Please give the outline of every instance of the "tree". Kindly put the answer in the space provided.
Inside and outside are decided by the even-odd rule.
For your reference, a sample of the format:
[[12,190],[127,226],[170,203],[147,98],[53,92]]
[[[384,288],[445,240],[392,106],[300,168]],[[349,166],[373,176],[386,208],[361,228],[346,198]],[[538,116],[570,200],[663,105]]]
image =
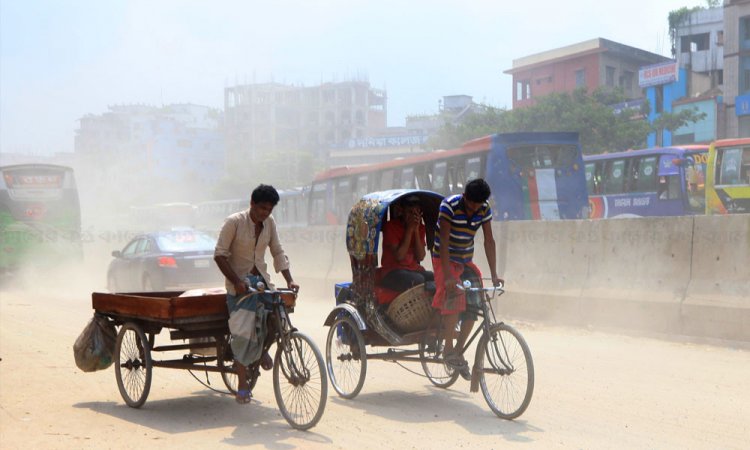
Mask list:
[[591,95],[584,89],[579,89],[569,93],[553,93],[539,98],[535,105],[511,110],[507,110],[485,106],[482,112],[475,113],[460,124],[446,123],[428,143],[430,148],[455,148],[469,140],[495,133],[535,131],[571,131],[578,132],[584,155],[645,147],[647,137],[650,132],[664,129],[673,131],[680,127],[703,119],[706,115],[692,110],[684,110],[677,113],[662,113],[660,118],[652,125],[645,120],[649,109],[647,101],[642,108],[622,108],[616,109],[611,106],[623,102],[625,98],[621,90],[596,89]]

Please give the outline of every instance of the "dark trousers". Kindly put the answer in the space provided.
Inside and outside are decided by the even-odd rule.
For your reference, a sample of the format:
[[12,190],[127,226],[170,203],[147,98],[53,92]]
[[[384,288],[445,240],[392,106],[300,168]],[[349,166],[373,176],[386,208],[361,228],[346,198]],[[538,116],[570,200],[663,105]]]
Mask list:
[[415,271],[403,269],[397,269],[389,272],[383,277],[380,283],[381,286],[392,290],[401,292],[428,281],[434,281],[434,274],[430,271]]

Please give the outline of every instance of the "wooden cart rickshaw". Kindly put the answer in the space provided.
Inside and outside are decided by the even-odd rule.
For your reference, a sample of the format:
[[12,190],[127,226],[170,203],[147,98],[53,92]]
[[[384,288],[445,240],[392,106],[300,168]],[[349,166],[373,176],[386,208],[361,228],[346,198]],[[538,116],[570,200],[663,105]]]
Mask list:
[[[330,326],[325,347],[328,377],[337,393],[345,399],[355,398],[363,387],[368,361],[419,362],[431,384],[447,389],[457,381],[460,372],[444,360],[440,314],[431,308],[432,293],[427,282],[397,295],[388,305],[382,305],[385,286],[378,286],[378,247],[381,228],[397,201],[408,196],[418,196],[423,214],[428,247],[432,244],[442,195],[422,190],[390,190],[366,195],[354,205],[348,217],[346,240],[352,268],[352,282],[336,284],[336,305],[326,318],[325,325]],[[497,416],[506,419],[513,419],[521,415],[529,405],[534,388],[534,366],[528,346],[519,332],[503,322],[497,322],[492,302],[504,292],[502,287],[482,287],[482,280],[475,276],[473,280],[465,280],[457,288],[465,290],[467,295],[479,295],[478,325],[460,350],[463,355],[478,337],[471,374],[471,392],[481,390],[488,405]]]
[[[150,292],[146,293],[92,293],[92,301],[96,314],[107,317],[120,327],[117,336],[113,361],[118,389],[128,406],[139,408],[146,402],[151,385],[153,368],[157,367],[219,373],[230,393],[236,394],[239,379],[233,365],[225,293],[181,297],[182,292]],[[311,428],[319,421],[324,411],[327,395],[327,383],[322,355],[312,340],[292,327],[288,313],[293,311],[297,293],[287,290],[266,291],[274,300],[265,305],[271,312],[267,319],[276,321],[264,343],[267,350],[273,343],[277,344],[273,368],[273,384],[276,401],[282,415],[292,427],[303,430]],[[246,370],[250,389],[254,387],[260,374],[259,361]],[[163,329],[168,329],[170,340],[184,342],[157,346],[155,339]],[[162,360],[153,358],[156,352],[184,352],[180,358]],[[262,291],[251,289],[249,295],[254,295]]]

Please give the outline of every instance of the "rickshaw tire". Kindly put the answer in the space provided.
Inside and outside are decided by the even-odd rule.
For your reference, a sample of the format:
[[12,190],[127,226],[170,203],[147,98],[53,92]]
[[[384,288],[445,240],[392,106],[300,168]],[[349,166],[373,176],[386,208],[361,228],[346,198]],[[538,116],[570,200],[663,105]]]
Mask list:
[[[367,371],[367,357],[364,337],[358,327],[354,319],[347,315],[344,315],[334,320],[329,329],[326,341],[326,364],[327,374],[334,389],[340,397],[347,399],[352,399],[356,397],[363,387]],[[350,361],[359,361],[359,375],[356,383],[353,389],[348,390],[342,385],[342,381],[334,373],[332,354],[332,345],[337,334],[339,326],[344,327],[348,327],[353,335],[352,338],[356,340],[356,351],[350,347],[351,352]]]
[[[231,335],[227,334],[224,338],[224,343],[220,346],[224,349],[220,349],[217,345],[217,364],[221,369],[232,368],[234,362],[232,355],[230,344]],[[238,383],[238,375],[234,372],[226,372],[222,370],[221,376],[225,386],[232,395],[236,395]],[[247,370],[246,374],[247,374],[249,390],[252,391],[257,383],[260,374],[259,370],[251,365]],[[226,365],[228,361],[230,365]]]
[[[490,326],[490,334],[483,334],[477,346],[475,365],[475,370],[480,370],[479,383],[482,393],[489,407],[498,417],[508,420],[514,419],[523,414],[530,404],[534,389],[535,375],[533,361],[529,347],[520,332],[505,323],[497,323]],[[498,361],[505,359],[517,359],[519,355],[523,357],[522,361],[524,370],[520,370],[520,359],[514,365],[512,360],[509,364],[515,369],[510,373],[497,373],[502,377],[507,377],[496,390],[499,395],[506,394],[513,390],[513,382],[510,377],[518,374],[525,375],[525,381],[522,377],[519,381],[519,389],[523,388],[523,396],[518,396],[523,399],[518,405],[507,409],[507,402],[497,401],[493,397],[492,387],[487,379],[485,368],[485,361],[498,357]],[[507,366],[490,360],[489,365],[497,370],[502,370]],[[498,335],[494,345],[490,345],[491,337]],[[516,348],[508,350],[514,342]]]
[[460,375],[457,370],[449,369],[445,363],[433,363],[436,369],[440,368],[446,372],[445,375],[434,374],[430,368],[428,360],[436,356],[430,347],[436,345],[442,345],[442,338],[439,343],[436,336],[430,332],[425,332],[419,344],[419,348],[420,362],[424,372],[427,377],[434,386],[445,389],[451,387],[458,379]]
[[[291,385],[295,389],[303,388],[311,380],[307,380],[299,386],[295,385],[291,379],[287,378],[284,359],[285,350],[282,345],[278,345],[274,360],[273,375],[273,381],[274,393],[278,407],[283,417],[295,430],[308,430],[318,423],[324,412],[328,394],[324,360],[318,348],[310,337],[303,333],[296,331],[289,336],[290,342],[298,341],[303,343],[314,356],[314,367],[306,367],[304,372],[311,373],[311,369],[317,370],[320,384],[317,388],[317,398],[308,397],[304,400],[304,393],[297,392],[292,396],[301,406],[306,407],[317,401],[317,405],[314,415],[309,420],[300,421],[295,418],[293,412],[289,410],[289,406],[283,397],[282,381]],[[309,363],[309,356],[303,351],[302,360]],[[315,386],[310,391],[315,392]]]
[[[127,322],[121,327],[117,337],[115,348],[114,361],[116,379],[119,391],[126,404],[133,408],[139,408],[145,403],[150,391],[152,376],[152,364],[150,343],[144,331],[137,323]],[[129,330],[135,334],[133,342],[127,337]],[[123,356],[128,358],[125,362],[121,361]],[[125,355],[123,355],[123,344],[125,348]],[[123,378],[123,370],[127,371]],[[129,367],[134,365],[136,368]]]

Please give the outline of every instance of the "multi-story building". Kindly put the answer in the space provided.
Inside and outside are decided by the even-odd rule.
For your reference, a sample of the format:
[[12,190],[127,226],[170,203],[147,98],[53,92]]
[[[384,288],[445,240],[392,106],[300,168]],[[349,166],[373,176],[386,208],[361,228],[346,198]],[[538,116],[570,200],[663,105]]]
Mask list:
[[622,88],[628,100],[641,98],[643,93],[637,82],[638,69],[644,66],[669,61],[666,57],[605,39],[597,38],[513,60],[512,68],[503,72],[513,76],[513,108],[533,105],[538,97],[552,93],[571,92],[578,88],[586,88],[589,92],[599,87],[612,88]]
[[724,93],[726,128],[726,137],[750,137],[750,0],[724,0]]
[[225,133],[227,145],[227,160],[229,167],[241,170],[251,165],[267,152],[277,152],[306,150],[325,156],[329,148],[339,146],[353,139],[364,139],[375,135],[386,128],[387,110],[387,98],[385,90],[373,89],[367,81],[348,81],[333,83],[325,83],[318,86],[304,87],[273,83],[239,85],[225,88]]
[[[80,127],[76,131],[74,147],[80,178],[94,186],[101,186],[112,191],[113,200],[125,205],[135,202],[147,202],[150,197],[157,200],[162,196],[180,194],[191,195],[200,190],[204,191],[223,177],[225,172],[225,161],[223,137],[219,129],[221,112],[208,107],[189,104],[179,104],[160,107],[140,105],[126,105],[110,106],[108,111],[100,115],[88,114],[80,119]],[[170,197],[169,201],[182,200]]]
[[676,59],[666,63],[644,67],[639,72],[639,83],[646,91],[646,96],[651,106],[648,120],[653,123],[662,113],[678,113],[689,108],[704,117],[693,123],[689,123],[673,131],[662,129],[650,133],[647,139],[647,146],[663,146],[698,143],[707,143],[722,137],[724,108],[722,100],[724,52],[723,9],[719,8],[699,9],[688,14],[684,18],[676,27],[673,51]]

